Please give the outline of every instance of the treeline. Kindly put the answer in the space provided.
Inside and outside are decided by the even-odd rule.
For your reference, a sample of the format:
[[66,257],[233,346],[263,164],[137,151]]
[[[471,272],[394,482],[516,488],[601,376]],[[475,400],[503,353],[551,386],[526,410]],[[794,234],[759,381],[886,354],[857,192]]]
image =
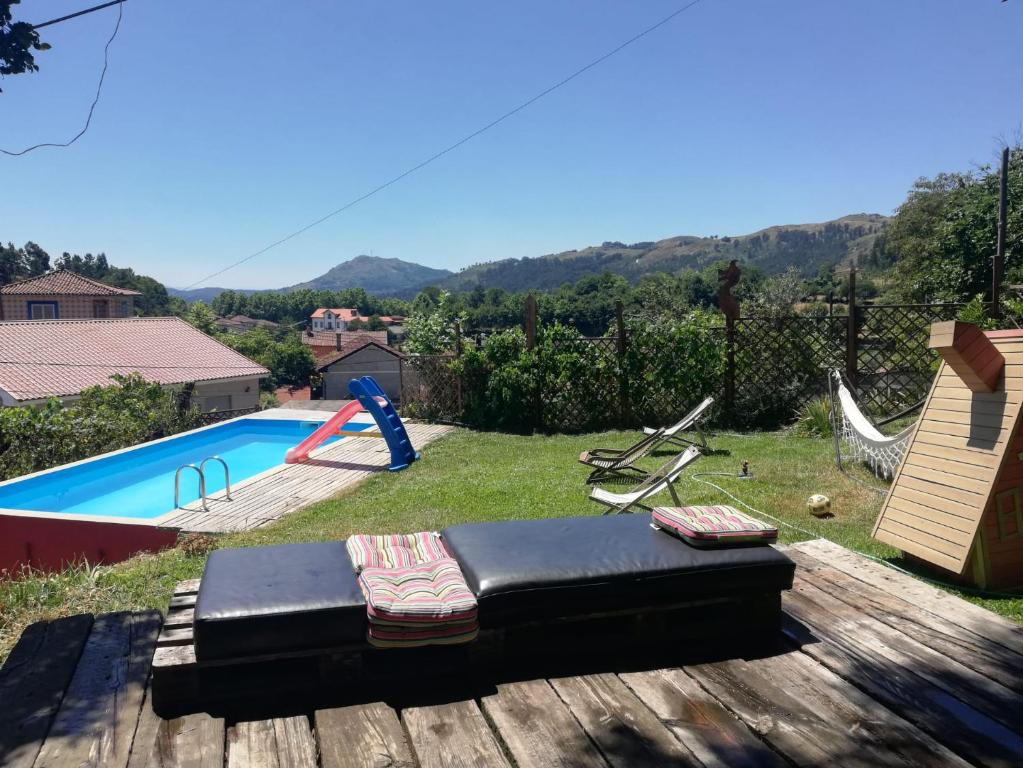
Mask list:
[[181,315],[185,309],[184,301],[169,296],[164,285],[151,277],[135,273],[133,269],[110,266],[105,253],[80,255],[65,252],[52,263],[50,255],[36,243],[30,241],[18,249],[12,242],[4,246],[0,245],[0,285],[42,275],[54,269],[65,269],[113,286],[137,291],[141,294],[136,303],[136,309],[144,316]]
[[383,298],[371,295],[361,288],[334,291],[303,289],[290,292],[274,291],[264,291],[245,293],[230,290],[220,293],[210,304],[212,310],[219,316],[244,315],[255,318],[268,320],[281,324],[299,324],[310,316],[314,310],[320,307],[332,307],[355,308],[364,316],[383,315],[408,315],[411,307],[410,302],[395,298]]

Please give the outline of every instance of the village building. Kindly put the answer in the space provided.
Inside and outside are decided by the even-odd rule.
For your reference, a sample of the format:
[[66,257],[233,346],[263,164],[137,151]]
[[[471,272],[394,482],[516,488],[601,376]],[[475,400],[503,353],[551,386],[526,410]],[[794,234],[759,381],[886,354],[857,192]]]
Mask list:
[[135,299],[142,294],[137,291],[111,286],[67,270],[57,270],[43,275],[7,284],[0,287],[0,321],[97,319],[108,318],[128,318],[135,316]]

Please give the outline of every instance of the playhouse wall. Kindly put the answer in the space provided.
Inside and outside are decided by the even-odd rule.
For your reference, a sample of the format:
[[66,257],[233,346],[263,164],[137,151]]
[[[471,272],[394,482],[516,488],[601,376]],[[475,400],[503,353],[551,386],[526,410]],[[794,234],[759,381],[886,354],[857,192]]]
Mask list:
[[1023,586],[1023,532],[1020,528],[1023,503],[1023,463],[1018,456],[1023,450],[1023,430],[1018,430],[1006,454],[1004,464],[985,512],[979,533],[982,538],[981,550],[984,562],[983,587],[993,589],[1004,589]]
[[60,570],[68,564],[85,560],[94,565],[116,563],[143,551],[157,551],[173,546],[177,539],[177,531],[157,528],[151,525],[112,523],[0,514],[0,570],[15,571],[23,566],[48,571]]

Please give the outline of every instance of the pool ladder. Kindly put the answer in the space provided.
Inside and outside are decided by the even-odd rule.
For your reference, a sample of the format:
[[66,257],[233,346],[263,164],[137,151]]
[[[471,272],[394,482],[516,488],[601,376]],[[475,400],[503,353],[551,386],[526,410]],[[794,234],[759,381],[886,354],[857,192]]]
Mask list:
[[222,466],[225,474],[225,500],[231,500],[231,489],[229,468],[227,463],[221,456],[211,456],[204,459],[197,465],[193,463],[180,466],[175,472],[174,499],[174,509],[180,508],[180,480],[181,474],[184,470],[191,469],[197,472],[199,476],[199,487],[202,509],[208,512],[208,499],[206,489],[206,479],[205,468],[207,463],[211,461],[219,462]]

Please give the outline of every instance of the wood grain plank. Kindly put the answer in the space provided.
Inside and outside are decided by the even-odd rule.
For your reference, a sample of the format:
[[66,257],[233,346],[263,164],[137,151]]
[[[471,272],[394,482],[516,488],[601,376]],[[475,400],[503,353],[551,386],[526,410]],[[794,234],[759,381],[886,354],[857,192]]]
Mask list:
[[415,762],[397,716],[392,708],[382,703],[368,704],[317,711],[314,718],[316,735],[321,760],[322,768],[414,768]]
[[739,765],[760,768],[781,768],[789,764],[762,742],[753,731],[700,686],[690,675],[679,668],[620,674],[621,680],[646,704],[685,747],[689,749],[705,768],[731,768]]
[[599,674],[551,679],[550,683],[601,752],[607,762],[618,768],[665,766],[699,766],[699,762],[615,674]]
[[73,675],[93,623],[92,615],[78,615],[51,621],[34,623],[25,629],[0,671],[0,765],[16,768],[26,768],[33,765]]
[[1023,655],[1009,650],[966,628],[961,624],[930,613],[895,595],[880,590],[828,565],[800,550],[786,551],[800,569],[800,578],[810,578],[816,587],[850,604],[863,615],[873,618],[989,678],[1023,694],[1023,679],[1018,672],[1023,669]]
[[497,692],[484,697],[481,702],[484,710],[497,729],[498,733],[519,768],[606,768],[608,764],[564,704],[545,680],[497,685]]
[[225,756],[225,725],[223,719],[211,717],[204,712],[170,720],[160,720],[155,741],[146,753],[133,747],[132,762],[140,755],[147,754],[146,761],[139,764],[148,768],[223,768]]
[[140,613],[121,613],[105,614],[96,618],[77,667],[35,763],[38,768],[56,768],[67,765],[126,766],[142,705],[144,693],[162,617],[156,610]]
[[[923,644],[918,638],[909,636],[861,611],[854,605],[820,588],[804,576],[797,576],[793,589],[786,596],[795,616],[831,642],[840,643],[867,658],[877,655],[913,671],[936,687],[958,698],[978,712],[1023,735],[1023,696],[952,658]],[[836,590],[837,594],[847,597],[848,593]]]
[[409,735],[409,739],[421,768],[467,768],[510,767],[495,736],[491,731],[480,709],[474,701],[460,701],[446,704],[405,709],[402,713],[401,718]]
[[986,496],[986,492],[995,474],[994,470],[981,470],[963,465],[942,460],[910,453],[903,462],[903,474],[954,488],[971,492],[979,496]]
[[229,729],[227,736],[227,768],[316,768],[316,749],[307,717],[295,716],[268,720],[241,722]]
[[685,671],[794,765],[807,768],[819,766],[898,766],[902,768],[913,766],[964,765],[960,760],[848,683],[796,651],[749,661],[736,660],[685,667]]
[[917,607],[947,621],[956,623],[977,635],[999,644],[1017,654],[1023,654],[1023,626],[909,575],[880,564],[824,539],[818,539],[793,545],[789,548],[807,553],[824,563],[884,592],[896,595]]

